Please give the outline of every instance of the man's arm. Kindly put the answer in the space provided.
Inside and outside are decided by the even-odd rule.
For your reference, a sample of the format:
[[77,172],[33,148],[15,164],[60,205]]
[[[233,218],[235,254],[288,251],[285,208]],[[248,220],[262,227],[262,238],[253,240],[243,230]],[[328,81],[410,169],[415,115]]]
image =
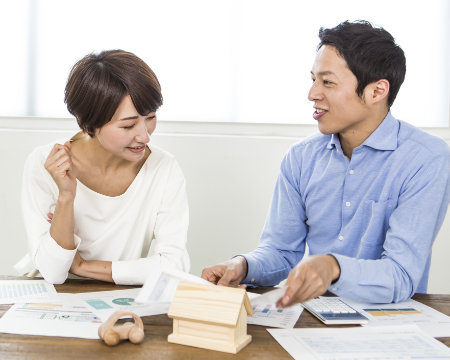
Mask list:
[[445,153],[437,156],[424,165],[406,185],[398,199],[398,203],[389,220],[389,227],[383,247],[382,259],[376,260],[360,260],[337,254],[332,254],[337,260],[341,269],[340,279],[329,288],[335,295],[350,297],[369,302],[381,302],[386,303],[403,301],[413,296],[424,273],[433,243],[445,217],[450,197],[450,184],[449,180],[450,162],[449,154]]

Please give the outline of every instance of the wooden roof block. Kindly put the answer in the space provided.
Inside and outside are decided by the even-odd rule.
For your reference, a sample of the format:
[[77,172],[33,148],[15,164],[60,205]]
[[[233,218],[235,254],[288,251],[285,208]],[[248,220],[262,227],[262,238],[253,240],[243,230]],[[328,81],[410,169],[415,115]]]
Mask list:
[[201,321],[236,327],[242,303],[244,305],[248,315],[253,315],[253,309],[249,299],[245,290],[241,289],[219,286],[213,286],[203,285],[185,282],[180,282],[176,291],[171,305],[168,314],[171,318],[175,317],[181,319]]

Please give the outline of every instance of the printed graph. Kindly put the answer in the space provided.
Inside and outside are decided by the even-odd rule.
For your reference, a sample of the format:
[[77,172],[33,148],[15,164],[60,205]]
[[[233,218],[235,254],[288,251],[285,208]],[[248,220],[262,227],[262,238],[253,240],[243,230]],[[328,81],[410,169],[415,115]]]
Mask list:
[[261,305],[253,306],[253,309],[254,313],[253,317],[264,317],[283,316],[285,311],[285,310],[281,309],[277,309],[274,304],[267,304],[265,305]]
[[373,316],[378,317],[386,317],[400,315],[413,315],[422,314],[421,312],[413,308],[392,308],[390,309],[362,309],[366,312]]
[[7,299],[11,298],[27,296],[31,295],[46,294],[48,290],[44,284],[37,284],[32,282],[28,282],[20,284],[0,284],[0,299]]

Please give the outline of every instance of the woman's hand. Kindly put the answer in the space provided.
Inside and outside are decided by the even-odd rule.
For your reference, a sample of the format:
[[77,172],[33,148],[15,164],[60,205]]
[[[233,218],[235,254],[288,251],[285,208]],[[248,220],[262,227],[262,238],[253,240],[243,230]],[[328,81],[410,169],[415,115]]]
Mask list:
[[83,276],[79,274],[82,272],[80,271],[82,265],[85,261],[80,255],[78,251],[77,251],[72,263],[72,264],[69,270],[69,273],[76,275]]
[[74,198],[76,193],[76,173],[72,161],[71,144],[68,140],[64,145],[55,144],[44,165],[45,168],[50,174],[57,185],[59,190],[60,196],[67,196],[70,198]]

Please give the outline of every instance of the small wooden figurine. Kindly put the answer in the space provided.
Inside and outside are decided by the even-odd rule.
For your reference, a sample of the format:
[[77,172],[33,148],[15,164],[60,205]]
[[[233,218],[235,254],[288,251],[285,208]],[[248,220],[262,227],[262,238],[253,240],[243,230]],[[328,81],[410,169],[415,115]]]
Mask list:
[[251,342],[252,338],[247,332],[247,315],[253,315],[253,309],[245,290],[227,287],[202,285],[185,282],[180,282],[175,293],[168,315],[173,321],[173,333],[167,337],[169,342],[179,344],[235,354]]
[[[104,340],[106,344],[110,346],[114,346],[118,344],[120,340],[129,339],[132,343],[137,344],[141,343],[143,341],[144,337],[143,323],[140,317],[136,314],[132,312],[123,310],[118,310],[110,316],[108,320],[99,327],[98,334],[100,338]],[[123,317],[128,315],[133,317],[135,323],[127,322],[121,325],[115,326],[114,325],[119,318]]]

